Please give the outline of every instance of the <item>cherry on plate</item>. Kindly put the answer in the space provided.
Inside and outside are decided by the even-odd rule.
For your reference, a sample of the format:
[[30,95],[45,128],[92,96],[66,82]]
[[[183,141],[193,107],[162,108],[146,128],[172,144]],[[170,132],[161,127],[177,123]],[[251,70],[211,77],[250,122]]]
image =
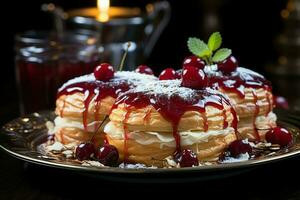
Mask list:
[[274,102],[277,108],[289,109],[289,104],[286,98],[285,98],[281,96],[274,96]]
[[274,144],[278,144],[282,147],[290,145],[292,143],[293,137],[291,133],[286,129],[281,127],[275,127],[268,131],[265,136],[266,141],[271,143]]
[[99,147],[97,151],[95,156],[97,160],[101,163],[106,166],[113,166],[117,164],[119,158],[119,154],[117,148],[114,146],[109,144],[105,144],[101,147]]
[[95,145],[91,142],[84,142],[80,144],[79,144],[76,149],[75,151],[75,155],[77,159],[83,161],[81,160],[86,160],[90,159],[94,156],[95,152]]
[[197,156],[192,150],[188,149],[185,149],[179,152],[175,152],[174,156],[174,160],[181,165],[179,166],[181,167],[187,167],[198,166],[199,164],[199,162]]
[[248,143],[243,140],[236,140],[234,141],[229,145],[228,150],[229,151],[231,156],[233,157],[237,157],[241,154],[245,154],[246,153],[251,154],[252,152],[252,148],[249,143]]

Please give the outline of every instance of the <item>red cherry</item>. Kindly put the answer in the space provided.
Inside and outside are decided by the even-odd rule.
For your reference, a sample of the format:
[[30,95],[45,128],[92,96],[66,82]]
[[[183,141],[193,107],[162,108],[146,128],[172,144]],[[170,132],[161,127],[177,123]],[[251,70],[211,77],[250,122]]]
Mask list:
[[76,149],[75,151],[75,155],[78,160],[86,160],[90,159],[94,156],[95,152],[95,145],[93,143],[89,142],[85,142],[80,144],[79,144]]
[[105,63],[103,63],[101,64],[94,69],[94,75],[97,80],[106,81],[111,80],[109,79],[113,78],[114,74],[114,70],[113,66],[109,65],[111,64]]
[[187,66],[192,66],[196,67],[200,69],[203,69],[205,66],[205,62],[198,57],[193,55],[191,56],[189,56],[184,59],[183,64],[183,68]]
[[197,157],[197,156],[192,150],[188,149],[185,149],[179,152],[175,152],[174,157],[175,161],[179,163],[180,165],[180,167],[187,167],[198,166],[199,164]]
[[107,144],[104,144],[102,147],[98,148],[98,149],[95,156],[98,161],[107,166],[113,166],[117,164],[119,158],[119,154],[117,148],[115,146]]
[[195,89],[200,89],[206,87],[208,81],[206,76],[203,70],[200,69],[192,66],[188,66],[184,68],[182,74],[182,81],[181,85],[185,87],[187,87]]
[[274,96],[274,100],[276,107],[285,109],[289,109],[289,105],[287,99],[283,98],[285,97],[279,96]]
[[244,142],[246,141],[240,140],[236,140],[234,141],[229,145],[228,149],[230,153],[230,155],[234,157],[238,157],[241,154],[249,153],[250,155],[252,152],[252,148],[249,143]]
[[135,72],[137,72],[143,74],[153,75],[154,74],[151,68],[145,65],[140,65],[136,68]]
[[238,63],[235,57],[233,56],[229,56],[228,58],[221,62],[217,64],[219,70],[226,74],[228,74],[236,70],[238,66]]
[[274,144],[278,144],[282,147],[290,145],[292,143],[292,139],[293,139],[292,135],[287,129],[279,127],[275,127],[267,132],[265,136],[266,141],[271,143]]
[[178,79],[178,76],[180,79],[180,75],[178,74],[177,73],[174,69],[170,68],[166,68],[166,69],[162,71],[159,77],[159,80],[171,80]]

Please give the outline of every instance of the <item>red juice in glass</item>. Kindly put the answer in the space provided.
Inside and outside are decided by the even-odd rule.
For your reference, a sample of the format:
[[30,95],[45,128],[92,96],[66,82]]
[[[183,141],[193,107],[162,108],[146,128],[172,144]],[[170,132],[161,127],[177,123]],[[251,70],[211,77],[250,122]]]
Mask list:
[[97,42],[97,34],[90,32],[86,32],[82,33],[78,32],[67,32],[63,37],[58,39],[54,34],[43,32],[27,32],[16,37],[16,74],[19,93],[21,114],[55,108],[55,102],[57,90],[63,83],[72,78],[92,72],[95,66],[99,65],[100,57],[99,48]]

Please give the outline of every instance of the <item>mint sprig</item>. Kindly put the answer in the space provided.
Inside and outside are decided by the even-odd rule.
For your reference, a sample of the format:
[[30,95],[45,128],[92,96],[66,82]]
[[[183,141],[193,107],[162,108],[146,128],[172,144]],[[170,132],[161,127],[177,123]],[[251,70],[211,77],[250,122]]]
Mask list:
[[196,55],[200,57],[209,56],[211,54],[211,50],[209,48],[206,43],[201,40],[197,38],[189,38],[188,43],[188,47],[191,52]]
[[188,48],[190,52],[202,59],[206,62],[206,64],[210,65],[214,63],[220,62],[224,60],[232,54],[231,50],[227,48],[223,48],[219,49],[221,46],[222,42],[222,38],[220,33],[218,32],[214,32],[209,38],[209,39],[207,44],[198,38],[192,37],[188,39],[187,44]]
[[212,34],[209,38],[208,42],[208,46],[211,51],[215,51],[215,50],[219,49],[222,43],[222,38],[220,33],[218,32],[216,32]]
[[231,55],[232,51],[230,49],[226,48],[221,48],[223,49],[218,49],[220,50],[216,51],[212,58],[212,61],[215,62],[220,62],[224,60]]

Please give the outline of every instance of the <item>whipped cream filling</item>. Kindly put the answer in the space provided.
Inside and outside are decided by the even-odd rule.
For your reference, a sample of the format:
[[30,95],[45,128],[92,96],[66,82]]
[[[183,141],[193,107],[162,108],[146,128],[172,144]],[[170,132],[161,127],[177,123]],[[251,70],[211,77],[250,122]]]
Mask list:
[[269,112],[267,116],[263,115],[257,116],[255,122],[257,124],[261,123],[262,122],[268,122],[273,121],[274,123],[277,119],[277,117],[275,113],[273,112]]
[[[80,121],[75,121],[71,119],[59,117],[59,116],[55,118],[54,122],[55,126],[53,132],[55,132],[61,128],[76,128],[84,130],[84,127],[82,122]],[[86,131],[91,132],[97,131],[96,130],[96,129],[101,122],[102,121],[94,121],[92,122],[87,124],[87,128]]]
[[[133,139],[134,140],[138,143],[144,145],[149,145],[153,143],[160,143],[161,147],[161,148],[165,145],[171,147],[175,147],[176,143],[172,133],[167,133],[169,134],[148,131],[144,132],[138,131],[133,131],[129,132],[129,139]],[[183,131],[178,133],[181,137],[181,144],[184,146],[195,144],[195,143],[208,142],[209,138],[217,136],[226,135],[234,132],[234,128],[229,127],[223,130],[211,130],[206,132],[196,131]],[[117,124],[113,122],[109,122],[104,128],[104,132],[114,139],[123,139],[124,137],[124,130],[122,126],[122,124]]]
[[[255,120],[255,124],[258,129],[269,129],[270,127],[270,125],[274,125],[276,123],[277,117],[275,113],[274,112],[270,112],[267,116],[263,115],[261,115],[257,116]],[[247,126],[251,127],[253,126],[252,121],[253,118],[251,117],[247,117],[245,118],[240,118],[238,125],[240,127],[247,127]]]

